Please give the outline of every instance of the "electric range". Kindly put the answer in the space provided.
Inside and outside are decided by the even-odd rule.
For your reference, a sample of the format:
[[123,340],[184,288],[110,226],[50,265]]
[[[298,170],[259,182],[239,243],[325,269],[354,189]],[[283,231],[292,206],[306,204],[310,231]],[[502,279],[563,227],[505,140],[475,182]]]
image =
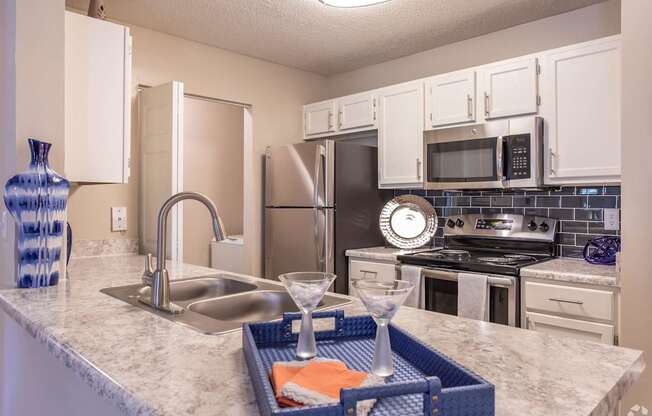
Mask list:
[[[520,272],[521,268],[552,259],[554,255],[554,245],[557,220],[551,218],[510,214],[467,214],[449,218],[444,226],[444,247],[420,251],[398,256],[399,265],[409,265],[419,267],[424,278],[424,309],[457,315],[458,279],[460,273],[481,275],[487,277],[487,320],[498,323],[515,326],[520,326],[520,301],[521,295]],[[399,275],[403,268],[399,266]]]

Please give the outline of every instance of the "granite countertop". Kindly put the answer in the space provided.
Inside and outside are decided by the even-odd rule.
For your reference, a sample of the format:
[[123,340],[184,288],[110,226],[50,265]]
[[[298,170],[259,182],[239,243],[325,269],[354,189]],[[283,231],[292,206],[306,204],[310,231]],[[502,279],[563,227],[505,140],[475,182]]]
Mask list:
[[397,262],[397,256],[399,255],[408,254],[417,251],[424,250],[424,248],[416,250],[405,250],[393,247],[378,246],[380,247],[375,247],[346,250],[345,254],[349,257],[354,257],[375,260],[380,260]]
[[616,266],[600,265],[595,265],[581,259],[565,258],[557,258],[530,266],[521,269],[521,276],[526,277],[551,280],[563,282],[578,283],[601,286],[616,287],[619,285],[618,278],[618,272]]
[[[39,342],[46,344],[50,352],[100,396],[113,403],[126,415],[202,416],[207,415],[257,415],[258,411],[242,351],[241,333],[237,331],[218,336],[201,334],[99,292],[102,287],[139,283],[144,262],[141,256],[74,259],[69,268],[70,279],[55,287],[38,289],[10,289],[0,291],[0,306]],[[567,338],[403,307],[394,319],[395,324],[456,360],[494,384],[496,389],[496,416],[516,415],[602,415],[608,412],[639,377],[644,367],[642,352],[634,350]],[[186,265],[170,267],[172,279],[217,273],[211,269]],[[343,308],[348,315],[363,314],[364,309],[357,300]]]

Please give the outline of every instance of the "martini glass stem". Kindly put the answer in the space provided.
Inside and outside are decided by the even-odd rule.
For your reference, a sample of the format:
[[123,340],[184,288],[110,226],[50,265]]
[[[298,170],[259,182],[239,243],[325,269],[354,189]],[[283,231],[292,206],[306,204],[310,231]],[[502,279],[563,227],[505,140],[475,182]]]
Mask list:
[[385,377],[389,376],[393,374],[393,361],[388,327],[389,321],[385,319],[379,319],[376,321],[377,325],[377,329],[376,333],[374,354],[372,366],[372,373],[378,376]]
[[296,354],[299,359],[309,359],[316,356],[316,344],[313,327],[312,316],[312,310],[307,311],[305,309],[302,313],[301,325],[299,334]]

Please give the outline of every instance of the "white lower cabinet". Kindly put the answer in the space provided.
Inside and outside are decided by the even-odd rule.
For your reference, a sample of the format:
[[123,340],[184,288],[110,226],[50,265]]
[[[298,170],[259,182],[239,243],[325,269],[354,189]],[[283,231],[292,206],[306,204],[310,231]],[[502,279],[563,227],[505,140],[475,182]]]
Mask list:
[[558,335],[563,335],[578,339],[583,339],[602,342],[608,344],[614,344],[614,325],[593,322],[539,313],[530,312],[526,312],[526,325],[527,329]]
[[568,284],[564,284],[556,282],[526,279],[523,284],[523,301],[524,307],[523,326],[528,329],[552,334],[602,342],[608,344],[615,344],[617,332],[616,328],[617,298],[617,289],[615,288]]
[[349,295],[356,295],[352,287],[353,283],[357,280],[367,280],[392,281],[396,279],[396,267],[394,262],[387,262],[379,260],[375,261],[364,260],[350,257],[349,260],[349,270],[348,274],[349,282]]

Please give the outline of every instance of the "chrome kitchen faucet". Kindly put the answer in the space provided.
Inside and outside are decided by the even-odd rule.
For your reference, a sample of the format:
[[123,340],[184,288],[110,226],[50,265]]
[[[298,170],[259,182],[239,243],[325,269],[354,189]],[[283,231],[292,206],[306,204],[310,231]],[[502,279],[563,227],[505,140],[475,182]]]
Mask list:
[[198,201],[204,204],[207,208],[212,218],[212,225],[216,241],[223,241],[226,237],[226,232],[222,221],[218,214],[214,203],[208,198],[200,193],[192,192],[181,192],[170,197],[162,206],[158,214],[156,268],[154,270],[152,255],[147,253],[145,273],[143,275],[143,283],[147,285],[151,286],[151,299],[139,295],[138,300],[158,310],[172,314],[182,312],[183,308],[170,302],[170,281],[168,272],[165,266],[166,249],[167,239],[167,219],[170,209],[180,201],[190,199]]

